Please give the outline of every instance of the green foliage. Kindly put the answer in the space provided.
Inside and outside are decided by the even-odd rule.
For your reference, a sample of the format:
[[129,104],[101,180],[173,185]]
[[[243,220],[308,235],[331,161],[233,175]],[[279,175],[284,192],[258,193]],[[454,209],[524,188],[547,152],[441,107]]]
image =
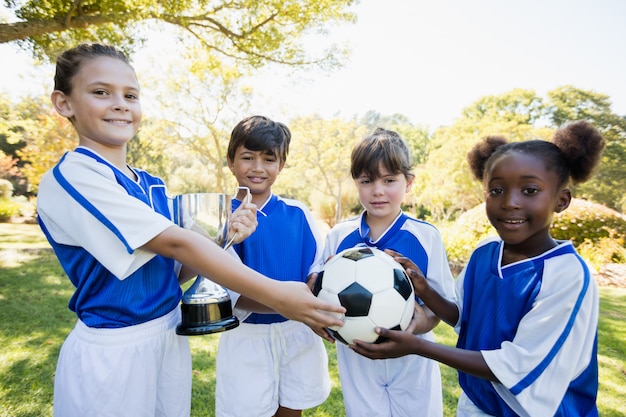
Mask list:
[[[467,151],[482,137],[499,133],[517,142],[534,138],[551,139],[554,127],[538,127],[529,123],[538,123],[537,111],[543,106],[547,120],[552,113],[556,122],[569,117],[590,117],[608,140],[598,173],[590,181],[572,188],[574,196],[601,203],[619,211],[626,207],[626,135],[626,118],[613,115],[604,96],[566,87],[549,92],[547,101],[536,97],[532,91],[516,90],[503,95],[483,98],[464,110],[464,116],[450,126],[439,128],[432,136],[423,127],[411,125],[403,115],[383,116],[371,110],[362,120],[323,119],[318,116],[300,117],[289,122],[293,135],[291,150],[286,166],[275,185],[277,193],[299,199],[329,219],[333,217],[329,210],[337,207],[332,225],[351,211],[343,207],[342,194],[351,189],[349,174],[349,155],[355,142],[370,133],[373,127],[380,125],[399,131],[409,144],[417,163],[415,182],[405,202],[419,216],[425,215],[433,222],[452,221],[482,201],[482,185],[471,176],[466,160]],[[234,185],[226,164],[225,151],[231,129],[237,121],[230,110],[235,106],[243,115],[249,110],[249,90],[237,81],[237,71],[225,78],[195,64],[171,66],[172,82],[165,85],[157,79],[147,82],[154,86],[154,93],[169,98],[158,114],[145,119],[138,137],[128,145],[128,158],[130,163],[162,177],[173,190],[231,192]],[[27,178],[30,192],[36,192],[41,177],[66,151],[76,147],[75,132],[68,121],[51,113],[47,98],[26,99],[14,106],[0,97],[0,109],[7,119],[0,122],[0,138],[3,134],[9,143],[26,143],[16,153],[19,158],[18,166],[11,160],[0,159],[0,172],[17,166],[20,174]]]
[[23,169],[26,161],[19,159],[20,153],[26,145],[23,134],[24,128],[24,124],[29,124],[20,112],[20,108],[11,103],[8,96],[4,94],[0,94],[0,179],[9,180],[13,185],[13,192],[17,195],[25,195],[28,191],[28,181],[24,174]]
[[[466,156],[471,147],[484,137],[490,135],[501,135],[511,141],[522,141],[536,138],[550,140],[556,128],[569,121],[581,119],[588,120],[598,128],[608,141],[597,175],[590,181],[574,188],[576,196],[595,201],[618,210],[626,206],[626,198],[623,191],[626,187],[626,172],[623,168],[626,164],[626,118],[612,113],[608,96],[568,86],[549,91],[546,99],[537,96],[533,90],[515,89],[502,95],[482,97],[464,110],[462,116],[450,126],[438,129],[432,136],[426,162],[418,169],[414,191],[416,204],[428,207],[435,221],[449,220],[482,201],[482,191],[479,183],[473,179],[466,162]],[[544,126],[547,120],[550,125]]]
[[626,233],[626,216],[599,204],[579,199],[573,199],[569,207],[561,213],[555,214],[551,231],[552,234],[555,239],[571,239],[576,247],[586,240],[595,243],[607,238],[620,240],[623,246]]
[[12,198],[13,192],[13,186],[11,182],[4,179],[0,179],[0,222],[7,222],[11,220],[11,218],[20,214],[20,205],[15,202]]
[[140,133],[131,140],[127,145],[127,161],[130,166],[148,171],[150,173],[163,179],[167,185],[169,178],[172,156],[172,148],[164,146],[163,138],[154,136],[163,134],[163,130],[157,128],[149,121],[144,121]]
[[541,99],[531,90],[516,89],[510,92],[497,96],[488,96],[481,98],[463,110],[463,116],[455,121],[453,125],[437,129],[430,140],[426,162],[416,170],[415,184],[413,188],[414,204],[428,207],[434,221],[450,220],[482,201],[482,187],[471,175],[466,159],[467,152],[482,138],[489,135],[502,135],[517,141],[546,136],[545,129],[536,128],[532,125],[538,118],[537,114],[541,106]]
[[289,125],[293,137],[287,164],[276,183],[278,192],[286,179],[298,185],[297,190],[296,198],[304,202],[311,201],[311,208],[317,212],[325,211],[328,218],[329,211],[334,207],[334,218],[330,224],[334,224],[347,214],[347,210],[354,204],[347,208],[343,207],[345,192],[353,190],[353,183],[350,173],[350,154],[355,143],[366,136],[366,128],[353,121],[346,121],[338,119],[325,120],[317,116],[297,118],[291,121]]
[[467,263],[472,252],[479,242],[490,236],[497,236],[496,232],[487,219],[485,212],[485,204],[483,203],[465,212],[455,221],[443,222],[437,223],[445,245],[450,263],[458,269]]
[[379,127],[395,131],[406,141],[412,153],[411,157],[415,165],[425,163],[430,137],[428,129],[424,126],[414,126],[407,117],[401,114],[394,114],[390,116],[382,115],[376,111],[370,110],[360,119],[360,124],[364,125],[368,134],[372,132]]
[[[230,133],[242,115],[248,112],[249,98],[241,84],[236,70],[231,74],[215,73],[192,62],[170,62],[167,67],[167,72],[176,75],[167,83],[161,83],[161,76],[146,81],[155,87],[149,93],[154,97],[158,95],[169,98],[160,104],[157,114],[143,120],[141,129],[138,136],[139,142],[134,141],[129,144],[129,154],[139,166],[163,178],[173,193],[198,192],[215,192],[232,193],[236,184],[233,176],[227,166],[226,154]],[[238,108],[234,116],[231,108]]]
[[603,125],[610,123],[615,123],[615,115],[610,111],[611,103],[610,99],[607,95],[596,93],[592,91],[579,89],[571,85],[565,85],[550,91],[547,94],[546,108],[549,115],[554,126],[560,126],[568,122],[576,120],[594,120],[596,124]]
[[[619,263],[626,262],[626,216],[602,205],[580,199],[572,199],[570,206],[564,211],[554,215],[551,230],[552,237],[559,240],[571,240],[586,260],[590,262],[596,268],[605,263]],[[485,213],[485,205],[483,203],[462,214],[456,222],[441,223],[440,230],[445,243],[450,261],[461,265],[467,262],[472,251],[480,241],[489,236],[498,236],[489,222]]]
[[572,86],[563,86],[547,93],[547,112],[555,127],[573,120],[587,120],[593,123],[603,135],[607,141],[599,169],[595,176],[589,181],[579,186],[575,187],[576,195],[583,198],[601,203],[609,207],[622,212],[626,212],[626,195],[623,191],[626,187],[626,171],[624,167],[626,163],[626,117],[612,113],[610,98],[606,95],[576,88]]
[[543,116],[543,108],[542,99],[536,95],[533,90],[515,89],[510,92],[495,96],[486,96],[479,99],[470,106],[463,110],[463,118],[473,120],[480,120],[487,119],[500,122],[509,123],[514,126],[519,125],[532,125]]
[[573,199],[568,209],[554,216],[551,231],[552,236],[556,239],[571,240],[584,258],[588,261],[597,269],[603,264],[612,262],[617,263],[626,262],[626,216],[602,205],[579,199]]
[[143,44],[145,33],[141,31],[150,23],[161,30],[168,29],[188,47],[199,46],[221,58],[223,62],[235,60],[244,65],[257,67],[268,61],[299,65],[313,62],[335,64],[343,52],[330,48],[322,52],[321,56],[310,57],[305,53],[302,36],[314,32],[323,33],[328,25],[338,22],[352,21],[356,18],[349,8],[355,0],[242,0],[238,2],[206,0],[163,1],[149,0],[87,0],[77,2],[28,0],[23,2],[4,2],[15,10],[15,15],[24,23],[17,25],[0,24],[0,42],[19,41],[23,48],[32,50],[36,56],[54,58],[62,51],[80,42],[98,41],[118,45],[128,52]]
[[579,245],[577,249],[580,255],[592,265],[596,270],[600,270],[601,266],[610,263],[626,263],[626,248],[623,243],[624,241],[624,237],[616,239],[614,238],[599,238],[597,242],[593,242],[590,240],[585,240]]
[[11,123],[9,128],[13,135],[13,142],[23,142],[23,146],[16,150],[16,154],[19,159],[18,165],[20,172],[27,180],[29,193],[36,193],[42,175],[55,164],[65,152],[75,148],[78,142],[74,128],[68,120],[51,111],[50,97],[44,96],[39,97],[28,97],[16,104],[10,106]]
[[333,227],[337,223],[337,218],[344,219],[355,216],[363,210],[358,198],[357,192],[351,188],[348,190],[341,193],[341,200],[339,205],[341,212],[337,214],[338,205],[336,199],[326,198],[322,197],[316,198],[316,194],[313,194],[312,200],[316,202],[315,207],[318,215],[329,227]]
[[10,199],[0,199],[0,222],[6,222],[10,221],[14,217],[20,215],[20,205],[16,203]]

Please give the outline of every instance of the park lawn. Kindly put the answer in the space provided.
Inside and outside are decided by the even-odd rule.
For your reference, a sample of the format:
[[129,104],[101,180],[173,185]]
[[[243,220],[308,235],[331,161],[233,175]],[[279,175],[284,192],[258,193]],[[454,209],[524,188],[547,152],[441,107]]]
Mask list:
[[[35,225],[0,224],[0,417],[52,417],[52,387],[56,361],[61,344],[75,323],[75,316],[66,308],[73,288]],[[598,401],[600,415],[604,417],[626,416],[626,404],[623,397],[626,385],[626,289],[602,287],[600,291],[601,311],[599,326],[599,367],[600,386]],[[213,416],[215,376],[215,357],[219,335],[190,337],[193,360],[193,380],[192,417]],[[345,416],[336,365],[335,346],[327,343],[332,383],[331,395],[323,405],[303,412],[306,417],[336,417]],[[441,365],[444,394],[444,416],[455,416],[456,400],[460,392],[456,379],[456,371],[446,366]],[[439,342],[454,346],[456,335],[443,323],[434,331]]]

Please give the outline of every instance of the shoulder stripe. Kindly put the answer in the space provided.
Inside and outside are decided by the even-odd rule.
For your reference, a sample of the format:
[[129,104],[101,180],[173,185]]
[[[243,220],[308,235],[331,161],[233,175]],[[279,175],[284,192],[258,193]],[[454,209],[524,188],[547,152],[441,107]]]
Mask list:
[[77,191],[65,178],[61,172],[59,167],[65,158],[65,154],[60,162],[53,168],[53,175],[61,187],[76,201],[116,235],[124,245],[128,253],[132,254],[134,251],[119,230],[94,206]]
[[584,262],[580,258],[579,254],[575,254],[583,266],[584,274],[584,279],[582,287],[571,314],[565,327],[559,337],[550,351],[542,361],[518,383],[509,390],[515,395],[517,395],[522,391],[533,383],[543,372],[548,366],[561,348],[570,333],[583,301],[589,286],[590,279],[590,273],[588,268],[584,266]]

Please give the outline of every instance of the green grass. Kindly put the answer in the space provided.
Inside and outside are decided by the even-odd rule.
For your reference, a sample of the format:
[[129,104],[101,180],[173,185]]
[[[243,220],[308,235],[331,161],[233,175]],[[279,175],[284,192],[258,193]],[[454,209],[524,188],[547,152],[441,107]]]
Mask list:
[[[73,289],[42,236],[37,225],[0,224],[0,417],[41,417],[52,416],[53,379],[57,358],[61,344],[74,325],[75,317],[66,307]],[[600,292],[601,312],[599,327],[599,341],[600,387],[598,403],[601,417],[626,416],[626,403],[623,396],[626,389],[626,289],[602,287]],[[218,335],[190,337],[193,360],[193,380],[192,417],[213,416],[215,377],[214,372]],[[336,417],[345,416],[336,365],[335,345],[327,344],[333,386],[329,399],[319,407],[304,411],[306,417]],[[444,394],[444,416],[451,417],[455,415],[456,403],[460,390],[457,384],[456,371],[446,366],[441,366]],[[435,331],[438,341],[453,346],[457,337],[448,326],[440,325]]]

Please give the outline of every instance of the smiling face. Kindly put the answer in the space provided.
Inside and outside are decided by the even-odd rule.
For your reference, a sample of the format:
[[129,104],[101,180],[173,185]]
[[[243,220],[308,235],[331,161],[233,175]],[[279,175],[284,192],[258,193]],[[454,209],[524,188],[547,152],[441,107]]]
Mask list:
[[379,176],[376,178],[371,178],[365,174],[360,175],[355,179],[355,183],[358,190],[360,202],[367,212],[367,223],[371,227],[374,222],[379,225],[388,226],[392,223],[401,211],[401,204],[405,195],[410,189],[412,182],[407,180],[406,176],[402,173],[396,174],[391,174],[381,163],[378,170]]
[[569,190],[560,188],[556,173],[547,169],[544,161],[536,156],[517,152],[504,154],[490,165],[489,170],[485,172],[485,196],[487,217],[505,243],[505,256],[511,261],[536,256],[556,245],[549,232],[553,214],[564,210],[569,204],[571,197]]
[[89,147],[104,155],[124,150],[128,141],[132,139],[139,129],[142,113],[139,97],[139,86],[134,70],[127,63],[112,57],[102,56],[84,62],[78,72],[72,80],[72,89],[71,94],[67,95],[60,91],[56,90],[52,93],[52,100],[59,114],[71,120],[78,134],[80,145]]
[[239,186],[244,186],[249,188],[252,196],[252,202],[258,206],[262,205],[270,195],[272,186],[283,167],[284,163],[274,154],[268,151],[252,151],[243,146],[239,146],[235,152],[233,160],[228,159],[228,165],[231,171],[235,176]]

